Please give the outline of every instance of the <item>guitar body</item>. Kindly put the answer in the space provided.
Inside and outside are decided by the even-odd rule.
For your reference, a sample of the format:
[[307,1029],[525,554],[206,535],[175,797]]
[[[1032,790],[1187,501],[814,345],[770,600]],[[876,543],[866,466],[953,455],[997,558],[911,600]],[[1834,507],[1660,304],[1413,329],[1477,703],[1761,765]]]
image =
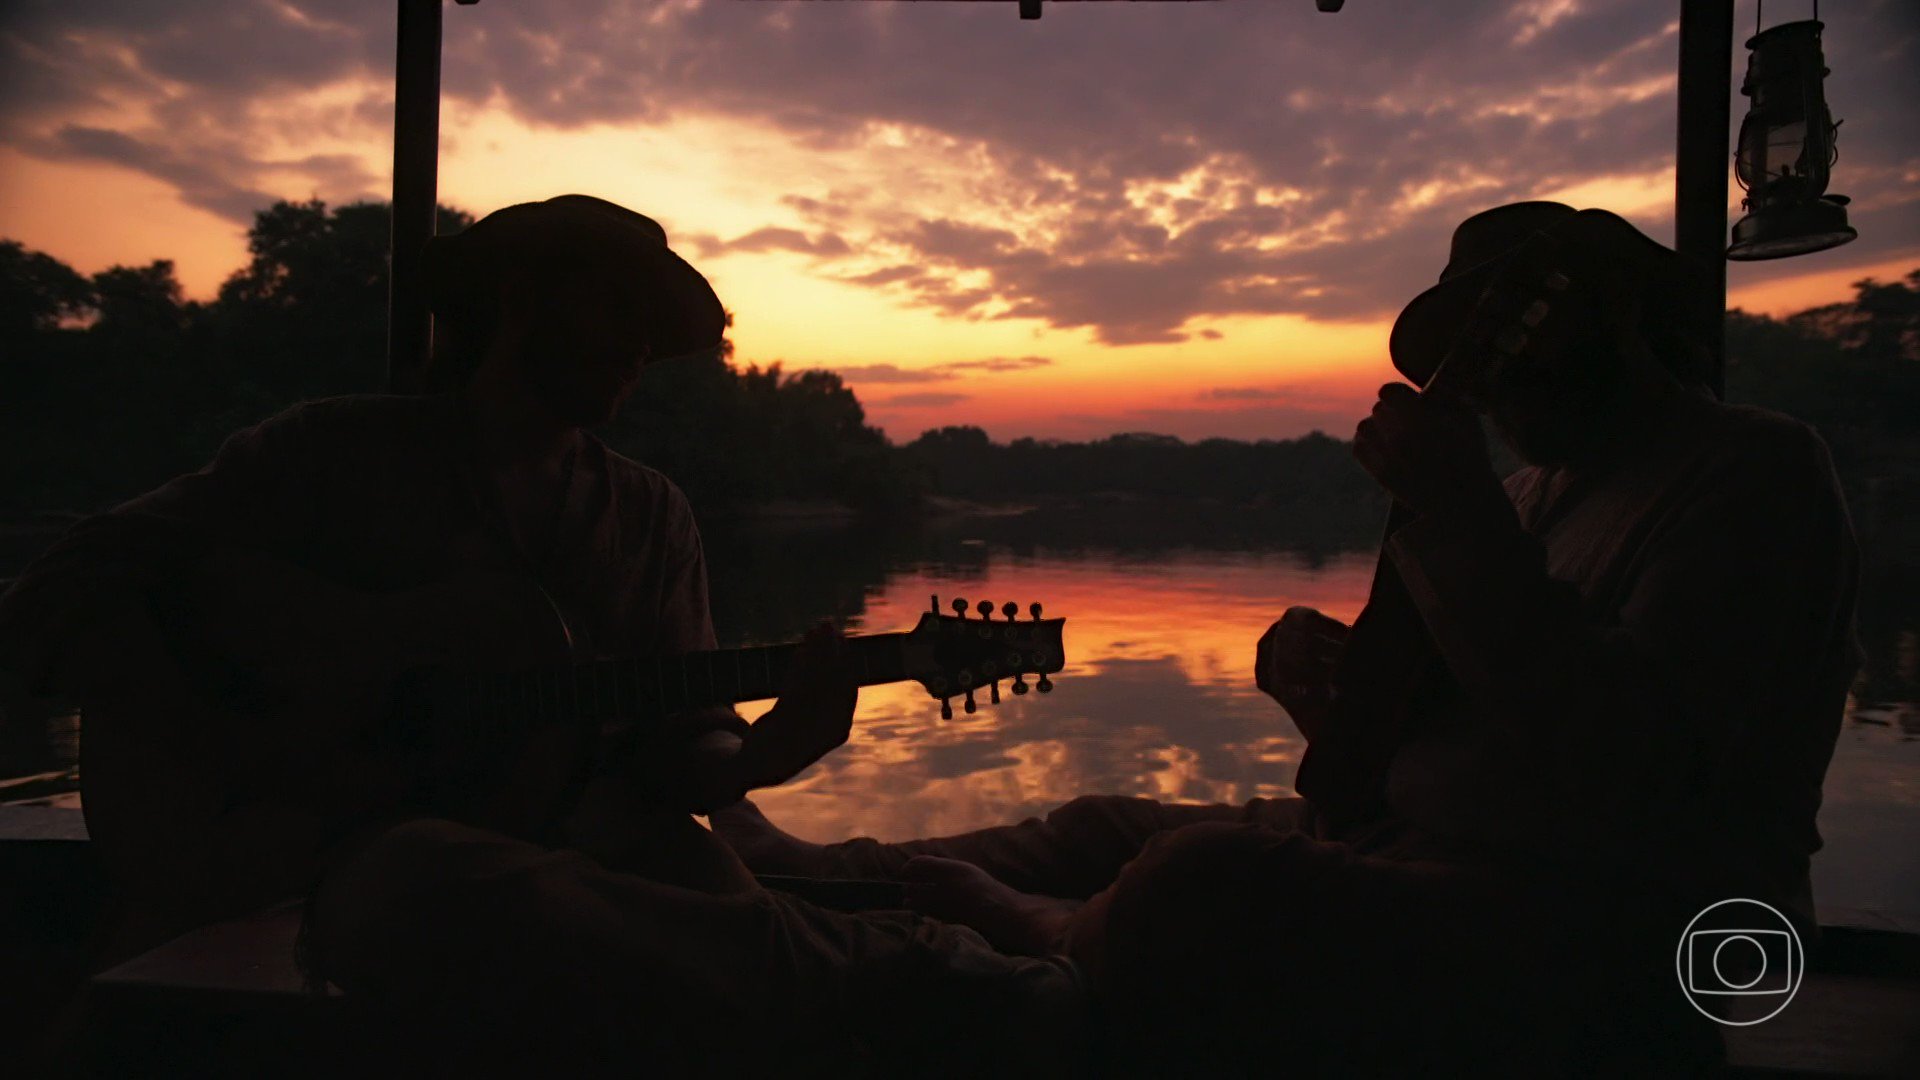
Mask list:
[[[112,676],[81,688],[85,816],[100,855],[128,905],[120,932],[128,944],[149,945],[212,919],[239,915],[308,890],[327,850],[360,828],[409,811],[445,817],[540,842],[553,842],[606,725],[777,695],[798,646],[778,645],[661,657],[577,658],[554,608],[530,580],[463,575],[428,587],[388,593],[361,592],[268,556],[230,550],[150,599],[150,615],[133,606],[95,626],[91,636]],[[1061,619],[1015,620],[1008,604],[999,619],[924,614],[911,632],[846,638],[859,686],[915,680],[938,700],[984,687],[997,702],[999,682],[1040,674],[1039,693],[1065,664]]]
[[414,589],[383,593],[352,589],[285,561],[249,552],[229,555],[203,573],[196,617],[206,642],[233,663],[261,672],[268,683],[280,681],[310,689],[317,678],[336,677],[360,684],[389,678],[412,668],[450,666],[496,667],[564,662],[570,658],[566,634],[552,605],[531,580],[503,575],[466,575]]
[[[567,664],[573,660],[567,629],[544,593],[531,580],[500,575],[463,575],[429,586],[384,594],[351,589],[268,555],[235,552],[208,566],[196,588],[185,635],[202,671],[211,671],[214,701],[249,733],[240,757],[249,764],[249,782],[284,791],[317,782],[360,786],[363,796],[426,809],[517,835],[531,835],[559,812],[590,752],[590,733],[577,725],[551,725],[519,733],[512,754],[486,745],[478,732],[458,730],[458,712],[419,707],[401,716],[409,698],[418,706],[423,672],[508,671]],[[326,765],[355,774],[328,781]]]

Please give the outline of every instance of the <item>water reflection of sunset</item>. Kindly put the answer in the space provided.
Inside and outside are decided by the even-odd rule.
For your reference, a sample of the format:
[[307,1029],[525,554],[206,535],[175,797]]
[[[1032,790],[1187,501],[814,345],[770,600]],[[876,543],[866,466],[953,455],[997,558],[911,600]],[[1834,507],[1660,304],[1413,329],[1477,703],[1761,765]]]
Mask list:
[[[1051,695],[1003,693],[999,707],[980,696],[980,712],[941,722],[937,704],[915,683],[863,690],[853,737],[847,746],[792,784],[756,796],[771,816],[801,835],[822,840],[862,834],[892,839],[957,832],[1043,812],[1081,793],[1103,792],[1192,801],[1224,801],[1287,793],[1302,743],[1282,711],[1253,687],[1253,643],[1286,606],[1304,603],[1349,620],[1364,600],[1372,559],[1350,555],[1316,566],[1289,552],[1219,554],[1183,553],[1176,562],[1097,558],[1008,557],[966,570],[920,568],[894,577],[869,600],[858,630],[879,632],[910,627],[931,597],[1044,603],[1046,616],[1066,616],[1067,665]],[[765,710],[762,703],[742,709],[750,718]]]
[[[757,792],[754,798],[779,825],[822,842],[862,834],[889,840],[966,831],[1043,813],[1081,794],[1126,794],[1176,801],[1227,801],[1288,793],[1304,742],[1277,706],[1253,687],[1253,643],[1288,605],[1305,604],[1350,621],[1365,599],[1373,568],[1372,553],[1350,553],[1318,561],[1288,551],[1166,549],[1122,555],[1075,546],[1031,549],[948,538],[949,542],[893,561],[865,581],[867,600],[855,631],[873,633],[909,629],[934,593],[942,599],[1042,601],[1048,616],[1064,616],[1067,663],[1051,696],[1003,694],[1003,703],[943,723],[933,700],[916,684],[900,684],[863,690],[850,743],[785,787]],[[1816,896],[1834,919],[1920,925],[1911,897],[1920,876],[1920,801],[1911,780],[1920,727],[1898,721],[1912,706],[1853,704],[1832,762],[1819,824],[1825,847],[1814,861]],[[805,564],[831,548],[787,537],[780,549]],[[767,567],[771,554],[727,558],[728,565]],[[750,719],[766,710],[763,701],[741,708]]]

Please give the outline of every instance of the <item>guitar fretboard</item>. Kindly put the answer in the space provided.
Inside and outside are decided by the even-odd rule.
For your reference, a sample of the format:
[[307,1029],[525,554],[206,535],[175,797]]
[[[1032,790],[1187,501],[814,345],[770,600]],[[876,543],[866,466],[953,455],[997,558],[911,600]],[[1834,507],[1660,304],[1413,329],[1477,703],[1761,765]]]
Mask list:
[[[470,689],[469,706],[476,720],[541,724],[590,719],[618,719],[648,716],[775,697],[778,693],[801,645],[781,644],[635,659],[601,660],[560,668],[533,670],[480,678]],[[844,638],[847,658],[857,684],[864,687],[907,679],[901,645],[908,635],[894,633]]]

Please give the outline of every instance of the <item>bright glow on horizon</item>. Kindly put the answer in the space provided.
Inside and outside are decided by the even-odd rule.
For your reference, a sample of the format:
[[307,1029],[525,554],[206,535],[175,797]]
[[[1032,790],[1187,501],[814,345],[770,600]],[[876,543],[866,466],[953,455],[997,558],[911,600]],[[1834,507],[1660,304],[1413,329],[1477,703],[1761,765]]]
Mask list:
[[[1039,580],[1047,616],[1065,615],[1066,669],[1055,677],[1054,694],[1014,697],[1003,685],[999,707],[978,694],[979,712],[940,722],[937,702],[916,683],[863,688],[849,744],[792,782],[753,793],[756,802],[779,825],[815,842],[866,834],[888,840],[938,835],[1017,820],[1093,790],[1178,800],[1231,802],[1291,793],[1284,780],[1304,748],[1295,728],[1253,685],[1254,644],[1287,604],[1304,604],[1350,621],[1365,601],[1374,566],[1370,554],[1344,555],[1308,572],[1298,556],[1276,553],[1193,556],[1181,570],[1107,558],[994,563],[958,579],[922,570],[903,574],[869,600],[858,634],[910,630],[929,595],[1026,600]],[[1218,745],[1189,744],[1169,737],[1195,719],[1177,711],[1201,703],[1222,729]],[[1108,680],[1137,696],[1130,714],[1095,697]],[[983,748],[993,751],[964,772],[949,764]],[[1088,754],[1090,742],[1122,749],[1110,758]],[[741,716],[756,719],[772,702],[742,705]],[[1156,702],[1168,709],[1167,715],[1143,719]],[[1222,769],[1223,760],[1251,763],[1243,770]],[[1131,726],[1115,727],[1118,715],[1132,718]],[[1205,575],[1191,572],[1198,561],[1207,562]]]
[[[1036,150],[1031,125],[962,109],[872,107],[830,94],[828,60],[791,70],[822,81],[822,112],[789,115],[752,78],[676,98],[670,110],[565,109],[620,96],[587,91],[551,63],[530,66],[511,43],[552,50],[560,40],[533,15],[460,26],[494,36],[449,47],[449,86],[480,71],[497,86],[554,76],[548,102],[446,98],[442,118],[441,202],[475,213],[572,190],[602,195],[656,216],[734,312],[737,362],[842,370],[874,421],[898,442],[943,424],[978,424],[996,437],[1089,438],[1122,431],[1285,438],[1318,429],[1345,437],[1392,372],[1385,354],[1395,292],[1444,260],[1444,234],[1432,219],[1465,206],[1532,197],[1614,209],[1657,234],[1669,217],[1674,172],[1626,152],[1606,165],[1581,149],[1606,137],[1581,125],[1625,123],[1672,96],[1670,15],[1622,31],[1588,69],[1546,62],[1532,81],[1437,83],[1409,52],[1407,76],[1369,67],[1374,85],[1345,94],[1321,82],[1279,87],[1291,124],[1323,115],[1377,140],[1350,146],[1339,127],[1307,128],[1288,136],[1318,164],[1299,168],[1222,129],[1171,132],[1188,154],[1155,147],[1156,129],[1068,137]],[[0,233],[87,271],[170,258],[189,297],[206,300],[245,259],[246,200],[384,198],[390,150],[391,87],[360,56],[235,91],[220,81],[218,48],[182,61],[161,21],[122,25],[126,40],[87,21],[28,45],[87,83],[0,142]],[[1775,316],[1847,298],[1859,277],[1899,278],[1920,261],[1916,242],[1839,250],[1794,266],[1729,267],[1730,305]],[[646,26],[709,65],[721,27],[752,12],[693,6],[640,15]],[[1302,62],[1347,34],[1385,32],[1387,16],[1352,12],[1335,21],[1259,24],[1276,49]],[[1516,60],[1565,46],[1553,37],[1592,13],[1556,0],[1507,9]],[[1359,160],[1441,115],[1454,125],[1417,168],[1371,178]],[[1911,162],[1856,177],[1857,211],[1912,215]],[[288,3],[253,28],[275,34],[274,18],[325,32],[305,42],[376,41],[368,27],[332,23]],[[1136,65],[1105,73],[1113,109],[1150,103],[1155,74]],[[1496,157],[1545,125],[1566,125],[1559,163]],[[898,45],[945,23],[875,5]],[[764,63],[790,63],[777,42],[802,27],[793,11],[766,25]],[[1348,182],[1376,194],[1377,211],[1315,201]],[[572,41],[589,61],[633,60],[618,43]],[[1238,25],[1236,12],[1214,11],[1170,26]],[[1217,40],[1182,38],[1183,48],[1230,52],[1237,30]],[[1103,37],[1117,64],[1141,40]],[[1401,236],[1432,251],[1381,253]],[[859,77],[889,79],[884,63]]]

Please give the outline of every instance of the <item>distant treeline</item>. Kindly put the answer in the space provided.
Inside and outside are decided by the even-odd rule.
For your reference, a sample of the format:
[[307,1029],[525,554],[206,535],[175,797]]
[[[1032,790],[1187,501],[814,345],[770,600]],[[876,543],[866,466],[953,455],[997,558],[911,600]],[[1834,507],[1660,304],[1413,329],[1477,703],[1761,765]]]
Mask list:
[[1347,442],[1318,432],[1289,440],[1249,442],[1215,437],[1191,443],[1172,436],[1147,433],[1119,434],[1087,443],[1020,438],[1004,444],[994,443],[980,427],[954,426],[928,431],[901,449],[932,491],[964,499],[1029,501],[1063,493],[1091,496],[1122,494],[1168,499],[1197,499],[1263,507],[1336,509],[1356,504],[1374,506],[1378,489],[1352,459]]
[[[384,384],[387,206],[376,202],[330,207],[314,202],[282,202],[259,212],[248,235],[250,259],[209,302],[186,301],[170,260],[83,275],[48,255],[0,240],[0,516],[100,509],[207,461],[225,434],[302,399],[377,390]],[[1115,505],[1143,500],[1257,508],[1287,515],[1373,521],[1379,509],[1378,491],[1350,459],[1345,441],[1325,435],[1256,443],[1129,433],[1082,444],[1023,439],[999,445],[976,427],[943,427],[897,447],[869,424],[855,395],[831,372],[739,366],[728,357],[650,367],[631,407],[601,434],[616,449],[661,468],[707,509],[780,500],[835,501],[863,511],[910,511],[931,496],[977,501]],[[1824,431],[1851,486],[1913,474],[1920,431],[1920,276],[1919,269],[1899,283],[1858,282],[1854,299],[1778,320],[1734,310],[1728,316],[1729,396],[1805,417]],[[463,229],[470,217],[443,208],[440,231]]]
[[1807,310],[1779,320],[1734,309],[1726,316],[1727,400],[1761,405],[1801,418],[1819,429],[1831,447],[1839,472],[1853,485],[1885,480],[1911,481],[1920,476],[1920,268],[1898,281],[1886,284],[1868,278],[1854,283],[1854,299]]

